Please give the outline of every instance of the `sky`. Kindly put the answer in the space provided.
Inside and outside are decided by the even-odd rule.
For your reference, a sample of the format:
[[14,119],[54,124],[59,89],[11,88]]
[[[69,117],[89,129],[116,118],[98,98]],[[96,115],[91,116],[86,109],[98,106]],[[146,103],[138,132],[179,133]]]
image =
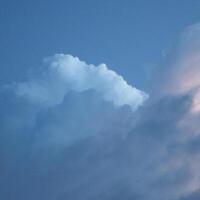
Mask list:
[[[0,33],[1,50],[0,54],[2,63],[1,72],[2,76],[1,81],[3,83],[14,80],[23,80],[27,68],[36,67],[44,57],[53,55],[56,53],[65,53],[74,55],[89,63],[97,64],[101,63],[105,63],[124,77],[130,84],[135,84],[144,89],[148,86],[149,72],[155,64],[159,63],[162,59],[163,52],[168,51],[174,44],[178,36],[186,27],[199,21],[199,8],[200,4],[198,0],[189,1],[185,0],[168,1],[160,0],[147,1],[145,0],[126,0],[122,2],[118,0],[100,1],[102,0],[86,0],[82,1],[78,0],[62,0],[56,1],[50,0],[37,1],[22,0],[9,2],[11,1],[1,0],[0,13],[0,19],[1,29]],[[20,68],[22,72],[20,76],[18,72]]]
[[14,200],[122,200],[196,200],[200,198],[200,178],[199,174],[200,160],[200,14],[200,2],[196,0],[191,1],[185,0],[154,0],[150,1],[144,0],[87,0],[29,1],[21,0],[13,2],[0,0],[0,157],[0,199]]

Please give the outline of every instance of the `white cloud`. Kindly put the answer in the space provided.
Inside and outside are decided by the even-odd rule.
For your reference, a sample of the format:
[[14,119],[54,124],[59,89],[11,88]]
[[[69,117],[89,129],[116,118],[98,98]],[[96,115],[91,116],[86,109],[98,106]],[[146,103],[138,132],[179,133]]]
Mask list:
[[128,105],[134,110],[139,106],[148,98],[147,94],[127,84],[123,77],[119,75],[115,72],[111,70],[109,70],[105,64],[101,64],[97,66],[87,64],[84,62],[79,60],[79,58],[69,55],[59,54],[54,55],[56,56],[50,57],[45,59],[45,68],[43,68],[41,74],[37,78],[35,77],[28,80],[27,82],[19,83],[16,86],[16,91],[17,95],[27,97],[31,102],[35,102],[50,106],[60,104],[63,100],[66,94],[70,91],[82,92],[84,91],[93,89],[102,96],[104,100],[112,102],[115,106],[119,106]]

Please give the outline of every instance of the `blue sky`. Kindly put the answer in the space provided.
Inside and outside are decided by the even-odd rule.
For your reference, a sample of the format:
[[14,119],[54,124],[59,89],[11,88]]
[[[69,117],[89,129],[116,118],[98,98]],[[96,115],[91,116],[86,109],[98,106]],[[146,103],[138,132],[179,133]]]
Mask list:
[[103,0],[19,1],[12,2],[1,0],[0,5],[0,146],[0,199],[11,200],[123,200],[195,200],[200,199],[200,178],[199,174],[200,158],[200,14],[200,2],[196,0],[191,1],[185,0],[127,0],[123,1],[115,0]]
[[[2,64],[1,71],[2,77],[0,81],[4,83],[14,79],[21,80],[27,68],[32,67],[36,67],[44,57],[52,55],[56,53],[67,53],[76,56],[89,63],[99,64],[103,62],[109,65],[111,69],[115,70],[124,77],[129,82],[141,88],[147,88],[147,84],[148,74],[152,67],[157,64],[162,60],[162,52],[167,50],[173,46],[174,42],[186,26],[193,24],[199,21],[200,16],[199,11],[200,5],[199,1],[178,0],[174,1],[164,1],[160,0],[146,1],[131,1],[126,0],[122,2],[113,0],[105,1],[93,1],[89,0],[79,1],[74,0],[46,1],[14,1],[12,2],[1,0],[1,15],[0,19],[1,27],[1,60]],[[20,69],[21,73],[17,73]]]

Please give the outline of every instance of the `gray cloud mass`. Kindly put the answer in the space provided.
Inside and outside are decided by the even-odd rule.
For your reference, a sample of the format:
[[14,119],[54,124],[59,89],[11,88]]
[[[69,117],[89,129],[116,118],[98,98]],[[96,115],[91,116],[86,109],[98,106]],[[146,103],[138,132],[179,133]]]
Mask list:
[[199,199],[200,179],[199,171],[200,165],[200,112],[198,108],[199,102],[199,84],[198,79],[191,79],[192,74],[199,75],[198,60],[200,54],[199,33],[199,24],[186,28],[175,50],[171,53],[154,79],[154,83],[160,82],[159,87],[153,83],[149,99],[147,94],[127,84],[125,80],[115,72],[108,69],[104,64],[97,66],[89,65],[70,55],[58,54],[45,60],[45,64],[35,74],[28,77],[24,82],[7,85],[0,92],[0,107],[1,111],[0,118],[0,186],[1,190],[0,198],[8,200],[47,200],[129,200],[194,200]]

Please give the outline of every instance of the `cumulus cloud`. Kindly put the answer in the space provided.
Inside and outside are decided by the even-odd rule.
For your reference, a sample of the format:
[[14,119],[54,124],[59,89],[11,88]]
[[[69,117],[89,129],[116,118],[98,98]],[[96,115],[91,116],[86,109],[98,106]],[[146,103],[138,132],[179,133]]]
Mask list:
[[[1,190],[0,197],[4,199],[55,200],[108,200],[112,199],[119,200],[127,200],[131,199],[142,200],[172,200],[199,199],[200,179],[199,173],[200,159],[200,112],[191,112],[194,105],[194,100],[199,88],[198,78],[193,80],[193,75],[198,74],[198,50],[200,46],[198,42],[199,24],[186,29],[175,49],[167,59],[166,63],[159,73],[159,87],[155,87],[154,94],[155,98],[136,112],[132,112],[129,106],[134,110],[144,101],[147,95],[130,86],[118,75],[103,65],[96,66],[88,65],[77,58],[67,55],[56,55],[45,60],[46,64],[25,82],[16,84],[10,90],[1,90],[0,109],[0,160]],[[158,85],[158,77],[154,81]]]
[[80,61],[78,57],[74,57],[70,55],[56,54],[55,56],[51,57],[45,59],[45,67],[41,71],[39,77],[32,78],[26,82],[22,83],[18,83],[16,86],[16,91],[17,95],[26,97],[31,101],[35,103],[40,103],[46,106],[56,105],[62,103],[65,95],[71,91],[81,92],[89,90],[94,90],[100,94],[104,100],[112,102],[117,106],[129,105],[133,110],[136,110],[138,106],[142,105],[144,101],[148,98],[147,94],[127,84],[123,77],[119,75],[115,72],[111,70],[109,70],[105,64],[100,64],[99,66],[89,65],[82,61]]

